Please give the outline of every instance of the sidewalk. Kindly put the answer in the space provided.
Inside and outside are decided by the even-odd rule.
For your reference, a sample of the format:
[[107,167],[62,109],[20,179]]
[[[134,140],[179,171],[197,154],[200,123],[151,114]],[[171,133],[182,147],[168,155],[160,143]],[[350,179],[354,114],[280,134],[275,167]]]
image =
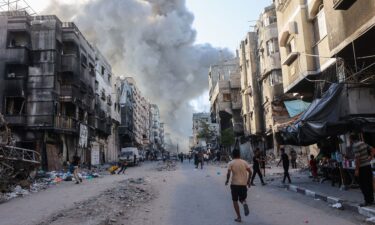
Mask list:
[[[333,187],[330,180],[324,181],[323,183],[317,182],[313,182],[311,178],[310,179],[307,171],[290,170],[290,173],[292,181],[292,184],[281,184],[281,180],[283,176],[281,171],[277,169],[271,169],[272,172],[270,176],[266,177],[267,181],[271,181],[270,185],[277,185],[280,187],[284,187],[291,191],[308,196],[315,200],[321,200],[327,202],[332,205],[337,204],[338,209],[349,210],[355,212],[367,217],[375,217],[375,206],[367,207],[359,207],[359,204],[363,202],[363,196],[359,188],[355,189],[341,190],[337,183]],[[342,207],[338,204],[336,203],[340,203]]]

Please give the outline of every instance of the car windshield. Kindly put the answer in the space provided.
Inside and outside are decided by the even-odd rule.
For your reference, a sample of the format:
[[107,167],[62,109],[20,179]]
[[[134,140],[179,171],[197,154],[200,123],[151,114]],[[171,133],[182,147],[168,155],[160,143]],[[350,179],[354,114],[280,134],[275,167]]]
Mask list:
[[122,152],[121,155],[123,157],[129,157],[133,155],[133,152],[129,151],[125,152]]

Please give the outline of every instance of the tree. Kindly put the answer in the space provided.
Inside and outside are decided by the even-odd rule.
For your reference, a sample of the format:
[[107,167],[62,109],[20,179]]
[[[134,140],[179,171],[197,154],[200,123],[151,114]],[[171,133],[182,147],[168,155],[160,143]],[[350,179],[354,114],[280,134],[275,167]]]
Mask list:
[[221,144],[225,147],[230,147],[235,143],[235,139],[233,129],[229,128],[226,129],[221,132]]
[[215,138],[216,134],[214,130],[212,130],[208,123],[204,121],[203,120],[200,124],[200,131],[197,136],[197,138],[204,139],[205,139],[206,143],[209,143]]

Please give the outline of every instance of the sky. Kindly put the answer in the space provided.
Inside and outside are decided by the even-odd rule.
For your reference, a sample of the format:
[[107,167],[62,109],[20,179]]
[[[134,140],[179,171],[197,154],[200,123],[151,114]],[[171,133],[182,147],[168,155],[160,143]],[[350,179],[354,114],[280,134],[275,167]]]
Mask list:
[[[272,0],[187,0],[187,8],[193,13],[195,18],[193,26],[197,31],[197,36],[196,43],[209,43],[216,47],[224,47],[229,48],[233,53],[237,49],[242,38],[244,38],[247,32],[252,29],[251,25],[255,25],[253,21],[258,19],[260,14],[264,8],[272,3]],[[209,111],[210,104],[208,92],[206,92],[198,98],[190,101],[190,104],[196,112]]]

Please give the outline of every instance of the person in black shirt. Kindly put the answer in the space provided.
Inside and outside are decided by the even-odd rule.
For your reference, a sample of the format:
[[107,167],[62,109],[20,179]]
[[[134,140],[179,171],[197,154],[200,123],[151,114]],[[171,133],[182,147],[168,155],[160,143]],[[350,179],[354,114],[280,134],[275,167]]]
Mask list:
[[284,177],[282,182],[285,183],[286,178],[288,178],[289,183],[291,183],[291,179],[288,171],[289,169],[289,158],[287,154],[285,153],[285,149],[283,148],[280,149],[281,153],[281,158],[277,166],[282,162],[283,164],[284,173]]
[[251,180],[251,185],[254,186],[256,185],[253,182],[255,178],[255,177],[257,173],[261,181],[262,185],[263,185],[267,184],[263,181],[263,177],[260,168],[260,151],[258,147],[255,152],[255,154],[253,158],[253,172],[254,170]]

